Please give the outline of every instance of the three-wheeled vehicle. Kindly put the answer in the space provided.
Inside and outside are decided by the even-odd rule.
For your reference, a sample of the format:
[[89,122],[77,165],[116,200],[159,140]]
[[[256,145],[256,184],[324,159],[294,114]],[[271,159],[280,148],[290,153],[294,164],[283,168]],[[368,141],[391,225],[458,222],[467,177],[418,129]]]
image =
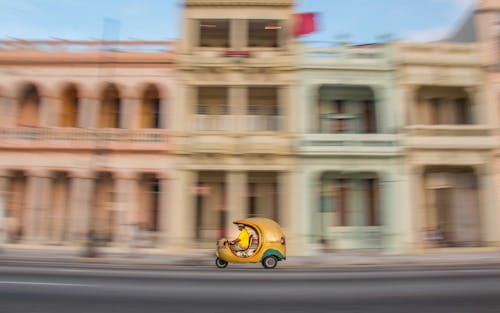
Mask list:
[[248,247],[245,251],[240,251],[236,252],[231,249],[229,240],[225,238],[219,239],[217,243],[216,257],[216,266],[219,268],[225,268],[230,263],[256,263],[261,262],[264,268],[270,269],[275,268],[278,262],[286,259],[286,243],[284,234],[279,224],[270,219],[264,218],[250,218],[232,222],[237,225],[244,225],[247,229],[250,237]]

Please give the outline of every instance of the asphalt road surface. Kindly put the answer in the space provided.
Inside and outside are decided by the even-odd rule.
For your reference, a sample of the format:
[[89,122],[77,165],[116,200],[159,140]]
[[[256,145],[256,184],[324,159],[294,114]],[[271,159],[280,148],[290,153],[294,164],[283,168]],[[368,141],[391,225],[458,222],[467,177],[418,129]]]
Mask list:
[[214,267],[177,268],[158,270],[97,268],[43,267],[9,265],[0,267],[0,313],[15,313],[104,312],[108,313],[149,312],[212,312],[216,313],[233,312],[390,312],[406,313],[417,312],[459,312],[476,313],[485,312],[500,313],[500,266],[450,267],[428,268],[366,268],[358,267],[315,270],[289,270],[285,269],[263,270],[256,265],[219,270]]

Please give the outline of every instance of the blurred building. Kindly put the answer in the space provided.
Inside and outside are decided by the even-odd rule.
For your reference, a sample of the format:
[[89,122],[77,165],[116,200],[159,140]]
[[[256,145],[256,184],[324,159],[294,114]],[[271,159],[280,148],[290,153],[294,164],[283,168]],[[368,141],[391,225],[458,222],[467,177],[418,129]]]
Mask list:
[[216,239],[223,235],[232,235],[235,229],[231,222],[236,219],[255,216],[273,218],[282,224],[291,236],[293,231],[291,218],[294,214],[292,190],[295,169],[291,134],[294,126],[295,98],[295,58],[289,32],[294,2],[290,0],[254,1],[186,0],[183,21],[183,32],[178,57],[178,76],[182,83],[182,89],[178,98],[179,112],[176,119],[176,130],[181,134],[176,145],[177,160],[175,201],[182,209],[175,212],[175,224],[172,233],[177,239],[172,242],[181,246],[190,246],[184,240],[191,240],[197,247],[212,246]]
[[165,229],[165,198],[159,195],[165,191],[172,163],[169,129],[173,118],[170,113],[177,82],[172,69],[174,59],[170,42],[126,42],[24,41],[0,41],[0,100],[1,106],[0,155],[1,181],[7,219],[6,223],[7,241],[13,243],[78,245],[90,235],[112,246],[127,244],[136,229],[151,234],[151,245],[159,244],[161,230]]
[[407,207],[404,203],[403,150],[399,131],[402,125],[402,110],[396,91],[391,44],[373,44],[361,46],[341,46],[330,48],[313,48],[304,46],[298,63],[299,77],[298,92],[299,98],[297,120],[299,134],[297,140],[297,163],[300,170],[300,186],[301,224],[301,233],[309,235],[303,238],[305,246],[318,243],[322,249],[361,249],[380,250],[384,248],[393,250],[402,248],[402,241],[405,225],[402,221]]
[[500,237],[496,190],[500,191],[499,125],[500,71],[499,1],[483,0],[458,31],[447,40],[429,43],[390,42],[355,46],[344,44],[320,48],[301,42],[292,36],[294,0],[185,0],[182,23],[183,35],[177,42],[151,41],[30,41],[16,40],[0,42],[0,211],[5,208],[6,241],[14,244],[78,246],[93,237],[112,250],[134,245],[177,254],[212,247],[218,236],[235,236],[231,221],[254,216],[275,218],[285,229],[291,254],[305,254],[349,250],[398,252],[447,247],[499,247]]

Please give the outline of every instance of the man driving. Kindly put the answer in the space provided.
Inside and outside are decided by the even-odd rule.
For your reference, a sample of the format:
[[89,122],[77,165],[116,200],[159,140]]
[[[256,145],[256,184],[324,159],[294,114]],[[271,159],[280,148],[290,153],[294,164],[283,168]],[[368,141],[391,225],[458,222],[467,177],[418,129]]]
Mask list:
[[238,229],[240,232],[238,236],[235,240],[229,242],[230,246],[230,247],[234,252],[238,252],[247,250],[249,246],[249,234],[244,225],[242,224],[238,224]]

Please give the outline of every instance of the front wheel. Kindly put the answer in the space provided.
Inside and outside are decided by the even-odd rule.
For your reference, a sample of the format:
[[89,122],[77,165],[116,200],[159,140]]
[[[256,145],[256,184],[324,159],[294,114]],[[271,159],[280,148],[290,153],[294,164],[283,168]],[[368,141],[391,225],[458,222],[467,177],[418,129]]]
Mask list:
[[262,260],[262,264],[264,268],[268,269],[272,269],[276,267],[278,262],[278,259],[274,256],[268,256]]
[[228,264],[229,263],[219,258],[216,258],[215,263],[218,268],[223,268],[227,267]]

